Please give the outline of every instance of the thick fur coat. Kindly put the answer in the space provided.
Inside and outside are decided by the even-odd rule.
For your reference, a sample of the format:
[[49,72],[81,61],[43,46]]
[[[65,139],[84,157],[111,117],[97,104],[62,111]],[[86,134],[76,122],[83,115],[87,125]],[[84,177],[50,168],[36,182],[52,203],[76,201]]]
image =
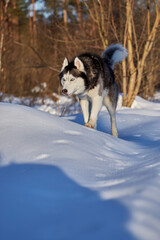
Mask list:
[[[93,128],[96,128],[97,120],[100,109],[101,111],[102,104],[106,106],[110,115],[111,121],[112,135],[117,137],[118,135],[115,116],[118,97],[118,88],[115,79],[113,71],[114,65],[118,62],[122,61],[127,55],[127,50],[120,44],[116,44],[110,46],[103,52],[101,56],[91,53],[84,53],[74,58],[69,62],[67,58],[64,59],[63,65],[59,75],[62,88],[62,93],[65,95],[70,95],[75,94],[79,99],[83,114],[85,126]],[[91,107],[88,106],[91,105]]]

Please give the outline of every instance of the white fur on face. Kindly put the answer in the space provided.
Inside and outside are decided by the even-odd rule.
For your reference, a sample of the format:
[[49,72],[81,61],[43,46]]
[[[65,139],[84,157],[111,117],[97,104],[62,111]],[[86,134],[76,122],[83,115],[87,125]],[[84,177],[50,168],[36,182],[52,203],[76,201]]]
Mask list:
[[64,75],[62,79],[61,78],[61,83],[63,87],[63,89],[65,89],[69,92],[67,93],[68,95],[77,94],[75,95],[81,94],[85,91],[85,87],[84,80],[83,78],[79,77],[78,78],[73,76],[73,75],[68,72],[65,74]]

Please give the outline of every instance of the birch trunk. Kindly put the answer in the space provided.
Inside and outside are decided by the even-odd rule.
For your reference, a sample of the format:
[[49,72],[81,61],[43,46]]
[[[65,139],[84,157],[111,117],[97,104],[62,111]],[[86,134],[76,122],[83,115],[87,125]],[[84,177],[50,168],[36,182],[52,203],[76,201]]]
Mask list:
[[[138,52],[138,48],[137,46],[136,52],[138,57],[137,57],[136,61],[135,61],[133,51],[133,44],[137,45],[137,40],[135,32],[134,24],[133,19],[133,15],[131,7],[131,2],[130,0],[126,0],[126,24],[128,55],[127,65],[128,67],[130,76],[129,79],[128,94],[126,98],[126,79],[124,78],[127,68],[124,63],[122,64],[123,70],[123,82],[124,86],[123,87],[124,95],[123,104],[129,106],[127,107],[131,107],[136,95],[138,95],[142,80],[143,76],[144,68],[146,61],[146,59],[152,48],[158,28],[160,21],[160,15],[159,8],[157,4],[156,0],[154,0],[154,3],[156,12],[156,16],[152,29],[150,29],[150,22],[149,11],[147,11],[148,21],[147,28],[147,32],[148,36],[145,42],[144,49],[141,55],[141,56],[140,60],[139,57],[140,53]],[[132,36],[134,32],[134,40]],[[137,62],[136,67],[134,62]],[[148,0],[148,4],[150,4],[150,1]]]
[[127,104],[128,106],[128,103],[132,97],[133,92],[134,90],[136,79],[136,69],[134,63],[133,46],[133,41],[132,20],[132,11],[131,7],[130,2],[131,1],[127,0],[126,6],[126,10],[127,26],[127,32],[128,30],[127,39],[128,57],[128,66],[130,74],[129,84],[128,89]]

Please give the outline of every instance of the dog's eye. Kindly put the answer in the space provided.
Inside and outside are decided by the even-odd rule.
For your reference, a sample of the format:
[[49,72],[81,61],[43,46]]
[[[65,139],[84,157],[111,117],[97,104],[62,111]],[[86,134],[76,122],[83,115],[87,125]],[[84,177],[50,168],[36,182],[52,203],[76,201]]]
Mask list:
[[69,81],[74,81],[76,79],[74,78],[73,78]]
[[63,81],[66,81],[66,79],[62,78]]

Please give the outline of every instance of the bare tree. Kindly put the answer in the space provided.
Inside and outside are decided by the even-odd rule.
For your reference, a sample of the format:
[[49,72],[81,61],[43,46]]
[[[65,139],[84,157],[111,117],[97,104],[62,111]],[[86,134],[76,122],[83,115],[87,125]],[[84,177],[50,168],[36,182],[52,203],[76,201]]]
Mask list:
[[93,21],[97,26],[98,28],[98,32],[104,49],[106,49],[108,45],[108,36],[107,29],[105,23],[105,18],[104,11],[101,0],[92,1],[93,5],[93,11],[91,8],[88,4],[87,1],[83,0],[83,2],[88,10],[91,17]]
[[[102,1],[104,0],[78,0],[74,1],[64,0],[44,1],[46,5],[45,13],[49,12],[48,19],[41,13],[37,13],[35,7],[36,0],[25,1],[25,0],[18,1],[0,0],[0,69],[1,79],[0,92],[21,96],[33,95],[31,89],[38,84],[46,82],[47,86],[47,90],[44,94],[51,93],[58,90],[58,72],[65,55],[70,59],[83,51],[95,51],[99,53],[111,43],[119,42],[125,45],[129,52],[128,59],[116,66],[115,71],[116,80],[123,91],[125,105],[130,106],[136,94],[141,94],[145,96],[154,92],[154,86],[160,86],[158,80],[160,76],[159,67],[160,35],[158,34],[159,14],[159,0],[152,1],[148,0],[136,1],[132,0],[118,1],[116,5],[112,0]],[[121,82],[123,71],[123,84]]]
[[[124,38],[124,45],[127,45],[128,53],[128,59],[124,61],[123,66],[123,96],[124,94],[123,104],[129,107],[131,107],[132,104],[136,96],[139,92],[141,84],[144,71],[144,69],[147,57],[149,54],[152,48],[158,28],[160,20],[160,16],[159,7],[156,1],[157,0],[154,0],[154,3],[156,15],[152,28],[150,30],[150,21],[148,16],[148,18],[147,37],[146,37],[144,45],[143,50],[140,55],[140,50],[138,47],[138,42],[136,33],[135,29],[135,25],[133,17],[133,1],[131,0],[126,0],[126,24]],[[129,69],[128,84],[128,93],[127,90],[127,69]],[[137,53],[136,54],[136,62],[135,59],[134,54],[133,52]],[[127,68],[126,66],[127,63]]]
[[[126,13],[125,28],[121,30],[121,38],[123,38],[123,42],[124,46],[128,49],[128,59],[122,62],[123,80],[123,86],[122,84],[123,92],[123,104],[127,106],[131,107],[132,104],[136,96],[139,92],[142,81],[146,63],[147,57],[151,51],[159,25],[160,20],[159,3],[155,0],[154,0],[154,4],[156,16],[153,24],[151,24],[150,15],[150,0],[147,0],[147,26],[146,30],[147,34],[144,34],[143,38],[143,42],[139,43],[139,33],[136,32],[135,21],[134,17],[133,12],[135,1],[133,0],[125,0],[126,9]],[[106,22],[103,6],[101,0],[92,1],[93,10],[87,0],[83,0],[83,2],[87,8],[92,19],[97,26],[99,35],[104,49],[107,47],[109,38],[108,33],[109,25],[106,23],[110,22],[110,27],[116,39],[119,40],[119,34],[116,28],[115,20],[117,21],[116,17],[113,15],[112,8],[112,4],[110,0],[108,2],[108,22]]]
[[2,58],[3,46],[4,42],[5,28],[5,23],[7,16],[7,11],[8,5],[10,1],[11,0],[7,0],[5,3],[4,8],[3,18],[2,22],[1,31],[0,48],[0,73],[2,70]]

